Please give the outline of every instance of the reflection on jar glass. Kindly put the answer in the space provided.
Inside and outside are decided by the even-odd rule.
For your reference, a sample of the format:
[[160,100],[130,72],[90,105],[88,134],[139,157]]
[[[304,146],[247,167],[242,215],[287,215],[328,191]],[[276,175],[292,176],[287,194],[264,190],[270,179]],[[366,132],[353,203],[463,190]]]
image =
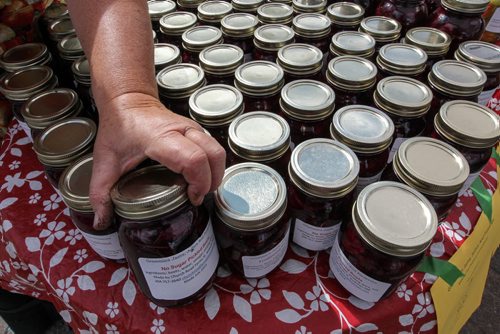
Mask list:
[[272,3],[267,3],[260,6],[257,11],[257,15],[259,20],[262,25],[267,24],[281,24],[290,26],[292,22],[293,16],[293,9],[288,5],[283,3],[271,2]]
[[373,37],[376,43],[375,48],[377,53],[381,47],[387,44],[397,42],[400,38],[402,26],[397,20],[390,18],[382,16],[371,16],[363,19],[360,25],[359,31],[366,33]]
[[160,26],[160,33],[158,37],[159,42],[164,43],[172,44],[178,47],[178,48],[182,48],[182,39],[181,37],[184,32],[197,24],[197,16],[191,12],[183,11],[176,11],[165,15],[159,20]]
[[244,56],[243,50],[237,46],[228,44],[220,44],[208,47],[201,51],[199,58],[200,60],[199,65],[204,72],[207,80],[207,84],[221,84],[234,85],[235,72],[238,67],[243,64]]
[[323,65],[323,54],[321,50],[311,45],[299,43],[295,43],[284,46],[279,50],[276,62],[284,71],[285,84],[295,80],[306,79],[322,80],[321,72]]
[[379,72],[378,71],[379,80],[389,76],[397,75],[411,77],[419,80],[420,81],[425,81],[425,77],[424,75],[428,58],[426,53],[419,47],[411,45],[398,43],[391,43],[380,48],[376,61]]
[[171,13],[175,11],[177,6],[175,2],[170,0],[147,0],[148,10],[153,29],[156,33],[160,34],[160,25],[159,20],[165,15]]
[[248,62],[254,59],[252,54],[254,47],[253,40],[254,32],[257,27],[259,22],[256,16],[246,13],[234,13],[225,16],[221,22],[221,28],[224,40],[227,44],[235,45],[242,49],[244,53],[244,61]]
[[184,63],[189,63],[197,65],[199,62],[199,53],[205,48],[214,45],[223,43],[222,34],[221,30],[215,27],[209,26],[198,26],[189,29],[182,34],[182,41],[183,53],[182,58]]
[[332,30],[334,34],[341,31],[357,31],[365,13],[365,11],[363,7],[357,4],[350,2],[338,2],[330,5],[327,9],[327,17],[331,20],[332,24]]
[[404,43],[414,45],[425,51],[428,57],[425,76],[435,63],[446,58],[446,54],[448,53],[451,40],[449,35],[435,28],[423,27],[419,27],[408,30],[404,39]]
[[264,60],[272,62],[276,62],[278,50],[282,47],[289,44],[294,43],[295,33],[290,27],[278,24],[267,24],[269,25],[264,25],[256,29],[254,33],[254,46],[253,59],[258,60]]
[[304,43],[312,45],[320,49],[323,53],[327,53],[330,42],[331,30],[331,23],[329,18],[322,14],[314,13],[309,13],[305,14],[300,14],[295,17],[292,22],[293,29],[295,33],[297,43]]
[[222,1],[217,0],[217,1],[211,0],[213,1],[207,1],[200,4],[197,9],[198,13],[198,18],[201,24],[214,26],[220,28],[220,23],[224,16],[232,13],[233,9],[232,5],[228,2]]

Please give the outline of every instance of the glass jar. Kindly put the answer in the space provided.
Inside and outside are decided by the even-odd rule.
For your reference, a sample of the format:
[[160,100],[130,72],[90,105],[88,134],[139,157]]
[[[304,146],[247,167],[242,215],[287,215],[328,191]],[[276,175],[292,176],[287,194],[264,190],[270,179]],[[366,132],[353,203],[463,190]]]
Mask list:
[[365,12],[365,16],[370,16],[374,15],[374,14],[376,7],[380,0],[347,0],[347,2],[351,2],[359,5],[363,8]]
[[373,101],[372,97],[377,77],[377,68],[371,61],[357,56],[340,56],[331,60],[328,65],[328,69],[326,75],[326,82],[332,87],[335,92],[337,109],[353,104],[372,105]]
[[229,127],[229,133],[227,157],[227,165],[230,166],[244,162],[254,162],[264,164],[274,169],[285,179],[287,178],[287,167],[290,157],[291,152],[290,143],[290,127],[284,118],[273,113],[265,112],[250,112],[241,115],[232,121]]
[[177,0],[178,9],[179,11],[183,11],[190,12],[196,15],[197,13],[197,7],[204,2],[206,1],[204,0]]
[[228,128],[232,120],[243,113],[243,96],[237,89],[231,86],[220,84],[216,84],[206,86],[194,92],[189,99],[190,114],[191,118],[197,122],[205,129],[227,150],[228,148]]
[[7,72],[14,72],[21,69],[32,66],[42,66],[44,65],[51,66],[52,57],[46,45],[39,43],[27,43],[19,45],[7,50],[0,55],[0,67],[4,69]]
[[192,64],[186,64],[182,63],[180,64],[172,65],[165,68],[156,75],[156,79],[159,89],[160,101],[169,109],[176,113],[185,117],[189,117],[189,97],[198,89],[206,85],[206,80],[203,71],[199,66]]
[[149,0],[147,2],[148,10],[153,29],[158,35],[160,32],[160,25],[159,20],[165,15],[176,11],[177,6],[175,2],[170,0]]
[[287,209],[286,188],[284,181],[277,172],[267,166],[255,163],[243,163],[231,167],[227,169],[221,184],[215,194],[215,210],[214,225],[215,233],[222,256],[232,269],[247,278],[257,278],[264,277],[278,267],[284,258],[288,246],[290,225]]
[[402,24],[402,35],[404,36],[409,29],[416,27],[424,26],[429,14],[430,14],[427,7],[426,0],[382,0],[376,9],[376,15],[393,18]]
[[227,44],[231,44],[240,47],[244,53],[244,62],[248,62],[254,59],[252,54],[254,47],[253,40],[254,32],[257,27],[259,22],[256,16],[246,13],[233,13],[225,16],[221,22],[221,28],[224,40]]
[[52,2],[49,7],[47,7],[41,16],[41,20],[45,25],[50,24],[50,23],[62,18],[68,18],[69,16],[69,11],[66,4],[65,3],[57,2]]
[[197,24],[197,16],[191,12],[183,11],[176,11],[169,14],[164,15],[159,21],[160,25],[160,33],[158,37],[159,42],[165,43],[172,44],[178,47],[178,48],[182,48],[182,34],[187,30]]
[[260,110],[265,111],[274,112],[278,110],[279,93],[284,84],[284,73],[282,68],[276,64],[268,61],[252,61],[239,66],[235,73],[235,87],[241,91],[244,97],[245,111],[256,111]]
[[73,88],[73,82],[71,74],[71,67],[74,62],[80,58],[85,55],[83,48],[79,40],[76,35],[69,35],[60,40],[57,45],[58,55],[61,60],[60,65],[63,73],[58,73],[62,80],[61,85],[66,87]]
[[416,46],[425,51],[428,57],[425,74],[426,75],[437,61],[444,60],[449,50],[451,41],[451,37],[446,33],[434,28],[424,27],[419,27],[408,30],[404,39],[404,43]]
[[99,255],[104,258],[114,260],[121,260],[125,258],[124,254],[118,239],[118,225],[114,219],[109,227],[104,230],[97,230],[93,228],[94,214],[89,197],[89,188],[92,174],[93,160],[92,155],[86,155],[73,163],[65,170],[60,179],[58,187],[62,198],[69,209],[70,216],[73,222],[93,250]]
[[261,5],[265,3],[265,0],[231,0],[231,4],[235,12],[239,12],[248,13],[255,15],[257,14],[257,10]]
[[365,33],[352,31],[337,32],[332,38],[330,46],[330,55],[329,60],[330,60],[336,57],[349,55],[354,56],[358,56],[367,59],[372,59],[375,52],[375,40],[369,35]]
[[330,248],[334,242],[342,221],[347,218],[354,200],[354,191],[358,180],[359,164],[354,153],[345,145],[330,139],[322,138],[318,138],[305,141],[296,147],[292,153],[289,168],[290,184],[288,188],[289,209],[292,217],[292,240],[301,247],[314,251],[324,250]]
[[257,16],[261,25],[269,24],[281,24],[289,26],[291,25],[293,17],[293,11],[292,7],[286,4],[280,3],[272,2],[261,5],[257,10]]
[[500,121],[495,112],[488,108],[473,102],[462,100],[446,102],[435,117],[434,122],[435,133],[432,135],[450,144],[462,153],[468,163],[470,171],[470,175],[461,190],[459,195],[469,188],[473,181],[477,178],[481,171],[488,161],[491,155],[491,148],[497,145],[500,135]]
[[198,13],[198,18],[201,24],[214,26],[220,28],[220,23],[223,18],[227,15],[233,13],[233,8],[231,4],[225,1],[213,0],[211,1],[207,1],[200,4],[197,9]]
[[218,44],[204,49],[200,52],[199,59],[200,60],[199,65],[205,73],[207,84],[221,84],[234,85],[235,72],[238,67],[243,64],[244,56],[243,50],[237,46],[228,44]]
[[330,130],[331,137],[336,140],[344,144],[354,151],[359,161],[360,167],[357,188],[357,194],[368,185],[379,181],[382,173],[387,164],[391,144],[393,139],[394,131],[394,124],[388,116],[378,109],[361,105],[351,105],[340,109],[334,114]]
[[70,118],[62,120],[46,128],[34,141],[33,148],[39,160],[44,168],[47,179],[52,186],[57,189],[60,177],[66,168],[73,162],[92,151],[94,141],[97,131],[97,126],[92,120],[85,118],[77,117],[79,118]]
[[182,62],[180,50],[177,46],[171,44],[163,43],[155,43],[154,46],[154,57],[155,73],[157,73],[166,67],[177,64]]
[[321,72],[323,65],[323,54],[321,50],[311,45],[299,43],[295,43],[284,46],[279,50],[276,62],[284,71],[285,84],[295,80],[304,79],[322,80]]
[[335,278],[345,289],[355,296],[368,302],[376,302],[388,296],[418,268],[437,230],[438,221],[433,207],[424,196],[406,185],[394,182],[378,182],[367,187],[361,192],[353,208],[351,219],[347,223],[343,224],[330,254],[329,264]]
[[257,28],[254,33],[254,44],[253,59],[258,60],[263,60],[272,62],[276,62],[278,50],[282,47],[289,44],[294,43],[295,33],[290,27],[278,24],[270,24],[268,25],[264,25]]
[[376,43],[375,48],[377,54],[381,47],[387,44],[392,43],[399,41],[401,35],[402,25],[396,20],[388,17],[380,16],[370,16],[372,17],[367,17],[362,20],[360,26],[359,31],[366,33],[373,37]]
[[336,2],[327,7],[327,16],[331,21],[333,34],[341,31],[357,31],[363,18],[365,11],[363,7],[357,4],[350,2]]
[[74,62],[71,68],[73,74],[75,90],[77,93],[83,104],[87,114],[94,122],[98,123],[98,112],[91,96],[91,78],[90,67],[88,59],[84,56]]
[[198,26],[189,29],[182,34],[182,40],[183,52],[182,57],[184,63],[189,63],[197,65],[199,62],[199,53],[205,48],[214,45],[223,43],[222,34],[221,30],[215,27],[211,26]]
[[136,170],[122,177],[112,189],[110,195],[114,205],[119,225],[119,237],[128,263],[134,274],[138,284],[144,295],[158,306],[165,307],[180,306],[201,299],[211,288],[219,260],[219,255],[212,227],[208,213],[203,206],[195,207],[189,201],[187,193],[187,185],[182,175],[174,173],[162,166],[156,165]]
[[292,22],[292,27],[295,32],[296,42],[301,43],[309,44],[314,46],[321,50],[323,53],[327,53],[330,40],[329,38],[331,34],[331,23],[328,17],[324,15],[316,13],[310,13],[306,14],[300,14],[295,17]]
[[[69,16],[64,16],[59,19],[52,21],[48,28],[48,32],[50,39],[53,43],[52,46],[55,47],[58,41],[62,40],[65,37],[71,35],[75,35],[76,32]],[[55,49],[52,50],[55,51]]]
[[326,12],[327,2],[327,0],[292,0],[292,5],[293,9],[296,14],[297,15],[303,13],[317,13],[322,14]]
[[378,55],[376,59],[377,66],[379,70],[378,75],[380,80],[386,77],[395,75],[411,77],[419,80],[425,82],[425,78],[424,74],[426,69],[428,55],[420,48],[409,44],[393,43],[391,44],[387,44],[380,48]]
[[445,219],[454,205],[458,197],[458,193],[469,175],[469,166],[463,155],[457,150],[450,145],[440,140],[424,137],[417,137],[405,141],[399,148],[394,157],[393,163],[387,167],[382,176],[382,180],[396,181],[401,182],[417,190],[425,196],[430,202],[434,208],[439,220]]

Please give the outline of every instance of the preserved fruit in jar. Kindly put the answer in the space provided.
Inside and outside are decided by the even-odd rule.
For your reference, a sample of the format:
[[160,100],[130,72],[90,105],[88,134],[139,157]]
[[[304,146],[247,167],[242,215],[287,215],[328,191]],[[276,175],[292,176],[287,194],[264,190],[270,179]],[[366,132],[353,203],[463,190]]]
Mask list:
[[393,18],[402,24],[402,35],[406,34],[406,31],[415,27],[424,26],[429,14],[428,8],[425,0],[382,0],[379,4],[376,10],[376,15]]

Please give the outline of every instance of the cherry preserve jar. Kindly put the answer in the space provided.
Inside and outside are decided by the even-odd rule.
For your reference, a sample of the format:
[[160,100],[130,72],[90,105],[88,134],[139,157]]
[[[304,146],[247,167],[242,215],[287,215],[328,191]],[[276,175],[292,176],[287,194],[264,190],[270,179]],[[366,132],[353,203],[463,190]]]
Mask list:
[[159,20],[160,26],[160,33],[158,37],[159,42],[165,43],[172,44],[178,47],[178,48],[182,48],[182,35],[185,31],[194,26],[198,23],[197,20],[198,20],[196,15],[190,12],[184,11],[176,11],[165,15]]
[[73,82],[71,75],[71,67],[74,62],[80,58],[85,55],[83,48],[77,36],[75,35],[69,35],[60,40],[57,44],[58,55],[61,60],[60,64],[60,68],[58,73],[62,80],[61,84],[66,87],[75,88],[72,86]]
[[336,97],[336,103],[337,109],[354,104],[372,105],[373,101],[372,97],[374,88],[376,83],[377,73],[377,68],[371,61],[357,56],[340,56],[331,60],[328,65],[328,69],[326,73],[326,81],[334,90]]
[[359,31],[366,33],[373,37],[376,43],[375,47],[377,53],[382,46],[391,43],[395,43],[399,41],[401,35],[402,25],[395,19],[383,16],[371,16],[365,18],[361,21]]
[[331,137],[336,140],[344,144],[354,151],[359,161],[359,178],[357,186],[357,194],[368,185],[378,181],[383,171],[386,166],[394,133],[394,125],[392,121],[388,116],[378,109],[362,105],[352,105],[339,109],[334,115],[330,129]]
[[461,190],[459,195],[469,188],[473,181],[477,178],[481,171],[488,161],[491,155],[491,148],[496,146],[500,137],[500,121],[497,114],[490,109],[486,107],[473,102],[462,100],[446,102],[435,117],[434,122],[435,131],[433,136],[445,141],[460,151],[467,161],[470,169],[470,175]]
[[170,0],[147,0],[148,10],[149,14],[152,25],[153,30],[158,34],[160,33],[160,25],[159,20],[165,15],[176,11],[177,6],[175,2]]
[[295,35],[293,29],[285,25],[275,24],[267,24],[269,25],[264,25],[257,28],[254,33],[254,44],[253,59],[258,60],[263,60],[272,62],[276,62],[278,50],[282,47],[289,44],[294,43]]
[[13,72],[32,66],[41,66],[45,65],[50,66],[52,61],[52,57],[46,45],[39,43],[27,43],[19,45],[7,50],[0,55],[0,67],[4,69],[7,72]]
[[235,12],[239,12],[248,13],[255,15],[257,14],[257,11],[259,7],[265,3],[265,0],[231,0],[231,4]]
[[330,43],[331,29],[331,23],[329,18],[323,14],[313,13],[307,13],[303,14],[300,14],[295,17],[292,22],[292,26],[295,33],[295,39],[297,43],[302,43],[309,44],[318,48],[324,53],[328,53],[328,47]]
[[157,73],[166,67],[171,65],[178,64],[182,61],[180,50],[177,46],[171,44],[163,43],[155,43],[154,46],[154,58],[155,72]]
[[362,32],[350,31],[346,31],[342,32],[339,32],[334,35],[331,40],[330,49],[330,55],[329,60],[330,60],[336,57],[349,55],[354,56],[358,56],[367,59],[372,59],[375,52],[375,40],[371,36],[367,34]]
[[62,120],[46,128],[34,141],[33,148],[39,160],[43,166],[47,179],[52,186],[57,189],[60,178],[65,169],[73,162],[92,151],[94,141],[97,131],[97,126],[93,121],[87,118],[77,117],[79,118],[70,118]]
[[197,9],[198,13],[197,15],[199,20],[201,24],[214,26],[220,28],[220,23],[223,17],[233,12],[233,8],[231,4],[225,1],[215,0],[207,1],[200,4]]
[[348,147],[339,142],[324,138],[318,138],[305,141],[296,147],[292,153],[289,168],[290,184],[288,188],[289,209],[292,217],[292,241],[305,249],[316,251],[329,249],[333,244],[342,221],[348,217],[353,202],[356,185],[358,180],[359,164],[355,155]]
[[327,16],[331,21],[333,34],[341,31],[357,31],[365,13],[365,11],[363,7],[355,3],[349,2],[336,2],[327,7]]
[[290,159],[291,150],[290,145],[290,128],[287,122],[280,116],[273,113],[265,112],[251,112],[241,115],[232,121],[229,127],[229,133],[227,157],[227,165],[230,166],[244,162],[254,162],[264,164],[274,169],[285,179],[287,178],[287,166]]
[[228,168],[220,185],[215,194],[215,204],[214,227],[217,240],[222,256],[232,269],[247,278],[257,278],[265,276],[278,267],[284,258],[288,246],[290,225],[287,209],[286,186],[282,178],[276,171],[269,167],[258,163],[243,163]]
[[306,79],[322,80],[321,72],[323,65],[323,54],[321,50],[309,44],[295,43],[284,46],[279,49],[276,63],[283,69],[285,82],[288,83],[295,80]]
[[240,47],[244,53],[244,61],[248,62],[254,59],[252,54],[254,48],[253,39],[254,33],[259,23],[257,17],[251,14],[245,13],[234,13],[225,16],[221,22],[221,29],[223,33],[224,42]]
[[378,75],[380,80],[385,77],[397,75],[402,76],[411,77],[425,82],[425,78],[424,74],[426,69],[428,55],[419,47],[407,44],[395,43],[387,44],[380,48],[378,55],[376,59],[377,66],[379,70]]
[[94,214],[89,198],[89,187],[92,175],[93,159],[92,155],[87,155],[72,163],[64,172],[59,181],[59,188],[61,196],[69,209],[70,216],[73,222],[93,250],[99,255],[104,258],[114,260],[121,260],[125,258],[123,251],[118,238],[118,226],[113,218],[111,226],[104,230],[97,230],[93,228]]
[[57,42],[61,40],[65,37],[71,35],[75,35],[76,33],[75,29],[73,25],[69,16],[64,16],[54,21],[52,21],[48,27],[48,33],[51,43],[52,48],[53,48],[52,52],[56,51]]
[[322,14],[326,12],[327,0],[292,0],[292,6],[294,11],[297,15],[303,13],[317,13]]
[[237,46],[228,44],[218,44],[204,49],[200,52],[199,59],[200,60],[199,65],[204,72],[208,84],[221,84],[234,85],[235,72],[238,67],[243,64],[244,56],[243,50]]
[[306,140],[314,138],[323,138],[328,137],[329,131],[329,120],[335,108],[335,94],[329,86],[321,82],[310,80],[297,80],[291,82],[283,87],[281,91],[280,106],[281,114],[287,121],[290,126],[291,134],[291,142],[295,146]]
[[268,24],[281,24],[290,26],[292,22],[293,16],[293,11],[292,7],[283,3],[272,2],[261,5],[257,10],[257,16],[261,25]]
[[74,81],[73,81],[75,89],[78,95],[81,100],[88,115],[94,122],[98,123],[98,112],[95,106],[91,92],[91,80],[90,65],[88,59],[84,56],[74,62],[71,68],[73,75]]
[[119,226],[119,236],[127,261],[135,276],[139,286],[144,295],[158,306],[165,307],[181,306],[200,299],[208,292],[212,285],[219,259],[219,255],[209,215],[203,206],[195,207],[189,201],[187,194],[187,185],[182,175],[174,173],[162,166],[154,165],[134,171],[124,176],[115,184],[110,193],[115,209]]
[[419,27],[408,30],[404,39],[404,43],[416,46],[425,51],[427,55],[427,63],[425,76],[427,73],[437,61],[444,60],[449,50],[451,41],[451,37],[446,33],[434,28],[424,27]]
[[254,111],[259,110],[272,112],[276,112],[278,108],[279,93],[284,84],[284,73],[281,67],[274,63],[267,61],[252,61],[239,66],[235,73],[235,87],[241,91],[244,97],[245,111]]
[[402,27],[402,32],[403,36],[409,29],[416,27],[424,26],[429,14],[426,2],[426,0],[382,0],[379,4],[376,10],[376,15],[392,18],[401,23]]
[[329,260],[330,268],[335,278],[345,289],[358,298],[370,302],[376,302],[388,296],[418,268],[437,230],[438,220],[435,212],[432,206],[424,196],[415,190],[403,184],[388,181],[375,183],[365,188],[360,194],[353,208],[351,218],[347,223],[343,224],[331,251]]
[[216,27],[210,26],[205,25],[205,26],[200,25],[189,29],[182,34],[182,44],[183,50],[182,58],[184,63],[189,63],[193,64],[198,65],[199,61],[199,53],[205,48],[214,45],[223,43],[222,34],[220,29]]
[[183,11],[190,12],[196,15],[197,13],[197,7],[204,2],[206,1],[204,0],[177,0],[178,9],[179,11]]

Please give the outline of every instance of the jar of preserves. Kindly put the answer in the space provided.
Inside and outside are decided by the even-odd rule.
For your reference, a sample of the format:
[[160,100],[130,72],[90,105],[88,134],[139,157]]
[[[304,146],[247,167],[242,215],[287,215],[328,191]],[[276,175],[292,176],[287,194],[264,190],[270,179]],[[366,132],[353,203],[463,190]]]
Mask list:
[[379,72],[378,71],[379,80],[385,77],[396,75],[410,77],[417,79],[421,81],[425,81],[424,73],[425,73],[427,62],[427,54],[420,48],[409,44],[393,43],[391,44],[387,44],[380,48],[376,61]]
[[149,14],[152,25],[153,30],[158,34],[160,33],[160,25],[159,20],[165,15],[176,11],[177,6],[175,2],[170,0],[147,0],[148,10]]
[[329,132],[329,120],[335,108],[335,94],[331,88],[324,83],[312,80],[296,80],[285,85],[281,91],[280,106],[281,114],[287,121],[290,126],[292,146],[296,146],[306,140],[314,138],[324,138],[328,136]]
[[331,29],[331,22],[325,15],[316,13],[309,13],[305,14],[300,14],[295,17],[292,22],[292,27],[295,32],[296,42],[299,43],[303,43],[312,45],[320,49],[323,53],[327,53],[330,41]]
[[321,50],[311,45],[299,43],[294,43],[285,46],[279,49],[276,63],[283,69],[284,73],[285,83],[288,83],[294,80],[307,79],[322,80],[321,72],[323,65],[323,54]]
[[159,21],[160,25],[160,33],[158,37],[159,42],[164,43],[172,44],[178,47],[178,48],[182,48],[182,34],[187,30],[197,24],[197,16],[191,12],[183,11],[176,11],[169,14],[164,15]]
[[331,40],[330,48],[330,60],[336,57],[349,55],[353,56],[357,56],[368,59],[372,59],[372,58],[375,53],[375,40],[369,35],[365,33],[352,31],[346,31],[342,32],[339,32],[334,35]]
[[66,4],[65,3],[57,2],[52,2],[45,10],[41,16],[41,19],[42,23],[47,24],[55,21],[62,18],[68,18],[69,16],[69,11]]
[[357,31],[364,16],[365,12],[364,8],[356,3],[348,2],[336,2],[327,7],[327,16],[331,21],[333,34],[341,31]]
[[231,4],[225,1],[217,0],[210,0],[212,1],[207,1],[200,4],[197,9],[198,13],[198,18],[201,24],[214,26],[220,28],[220,23],[223,18],[227,15],[233,12],[233,8]]
[[294,43],[295,37],[294,31],[289,27],[285,25],[275,24],[270,24],[268,25],[264,25],[257,28],[254,33],[254,44],[253,59],[258,60],[263,60],[272,62],[276,62],[278,50],[282,47],[289,44]]
[[177,64],[181,63],[181,56],[180,49],[176,46],[171,44],[163,43],[155,43],[154,46],[154,58],[155,72],[157,73],[166,67]]
[[392,43],[399,41],[401,34],[402,29],[402,25],[396,20],[392,18],[381,16],[373,16],[365,18],[361,21],[359,31],[366,33],[373,37],[376,43],[375,48],[377,53],[381,47],[387,44]]
[[182,34],[182,39],[183,53],[182,57],[184,63],[199,64],[199,53],[205,48],[214,45],[223,43],[222,34],[221,30],[215,27],[211,26],[200,26],[202,25],[189,29]]
[[176,174],[162,166],[154,165],[134,171],[122,177],[112,189],[110,195],[114,205],[119,225],[119,237],[128,263],[134,274],[140,288],[144,295],[158,306],[165,307],[181,306],[199,299],[211,288],[219,260],[219,255],[209,215],[203,206],[195,207],[189,201],[187,194],[187,185],[182,175]]
[[353,208],[351,219],[343,225],[331,250],[329,262],[332,272],[336,279],[345,289],[358,298],[370,302],[376,302],[388,296],[418,268],[437,230],[438,222],[436,214],[432,206],[424,196],[415,190],[403,184],[392,182],[378,182],[365,188],[360,194]]
[[359,5],[363,8],[365,12],[365,16],[370,16],[374,15],[374,14],[377,4],[381,1],[377,0],[347,0],[347,2],[351,2]]
[[207,80],[207,84],[219,84],[234,85],[235,72],[238,67],[243,64],[244,56],[243,50],[237,46],[228,44],[219,44],[203,49],[199,56],[199,65],[204,72]]
[[204,86],[205,86],[206,82],[203,71],[199,66],[192,64],[186,64],[182,63],[180,64],[172,65],[165,68],[156,75],[156,79],[159,89],[160,101],[168,108],[174,112],[185,117],[189,117],[189,98],[195,91]]
[[52,57],[46,45],[39,43],[28,43],[19,45],[7,50],[0,55],[0,67],[4,69],[7,72],[13,72],[32,66],[42,66],[44,65],[51,66]]
[[57,189],[60,177],[66,168],[73,162],[92,151],[94,140],[96,136],[97,128],[96,124],[90,119],[78,117],[79,118],[70,118],[62,120],[46,128],[39,136],[35,138],[33,148],[39,160],[43,165],[47,179],[52,186]]
[[272,168],[278,172],[283,178],[287,179],[287,167],[290,157],[291,152],[290,143],[290,128],[286,120],[282,117],[273,113],[265,112],[250,112],[241,115],[232,121],[229,127],[229,133],[227,157],[227,165],[230,166],[244,162],[252,162],[261,163]]
[[178,10],[179,11],[184,11],[194,13],[196,16],[197,12],[197,7],[204,2],[206,1],[204,0],[177,0]]
[[268,24],[281,24],[290,26],[292,22],[293,16],[293,11],[292,7],[283,3],[272,2],[261,5],[257,10],[257,16],[261,25]]
[[56,46],[57,42],[61,40],[65,37],[71,35],[75,35],[76,32],[69,16],[64,16],[54,21],[49,25],[48,30],[49,37],[52,42],[54,47]]
[[240,47],[244,53],[244,61],[248,62],[254,59],[252,53],[254,48],[253,39],[254,33],[259,23],[257,17],[251,14],[245,13],[234,13],[225,16],[221,22],[221,29],[223,33],[224,42]]
[[92,174],[93,160],[92,155],[86,155],[76,161],[67,168],[62,175],[59,182],[59,188],[61,196],[69,209],[70,216],[73,222],[93,250],[99,255],[104,258],[114,260],[121,260],[125,258],[124,254],[118,239],[118,226],[113,218],[111,226],[104,230],[97,230],[93,228],[94,214],[89,197],[89,187]]
[[328,69],[326,75],[326,81],[332,87],[335,92],[337,109],[350,105],[356,104],[367,105],[372,105],[373,101],[372,97],[377,77],[377,68],[371,61],[357,56],[340,56],[331,60],[328,65]]
[[306,140],[296,147],[292,153],[289,168],[290,185],[288,189],[289,208],[292,219],[292,240],[301,247],[314,251],[329,249],[333,244],[342,221],[347,218],[353,203],[355,190],[358,178],[359,164],[355,155],[347,146],[333,140],[324,138]]
[[394,133],[394,124],[388,116],[378,109],[362,105],[351,105],[339,109],[334,115],[330,129],[331,137],[336,140],[344,144],[354,151],[358,159],[360,167],[357,188],[357,194],[368,185],[379,181],[383,171],[386,166]]
[[63,66],[64,72],[65,77],[70,76],[70,70],[73,63],[80,58],[85,55],[83,49],[79,40],[76,35],[69,35],[60,40],[57,45],[58,53],[59,56],[62,61],[61,65]]
[[451,37],[446,33],[434,28],[424,27],[418,27],[408,30],[404,39],[404,43],[416,46],[425,51],[428,57],[426,69],[426,76],[427,73],[437,61],[444,60],[449,50],[451,41]]
[[409,29],[416,27],[424,26],[429,14],[426,2],[426,0],[382,0],[376,9],[376,15],[392,18],[401,23],[402,27],[402,35],[404,36]]
[[260,110],[264,111],[275,112],[278,110],[278,106],[279,94],[284,84],[284,73],[282,68],[276,64],[268,61],[252,61],[239,66],[235,73],[235,87],[241,91],[244,97],[245,111],[256,111]]
[[292,0],[292,6],[294,11],[297,15],[303,13],[317,13],[322,14],[326,12],[327,2],[327,0]]
[[255,15],[257,14],[257,10],[261,5],[265,3],[265,0],[231,0],[231,4],[235,12],[239,12],[248,13]]
[[267,275],[279,266],[283,259],[288,247],[290,224],[287,210],[286,187],[282,177],[270,167],[256,163],[243,163],[231,167],[227,169],[221,184],[215,193],[215,201],[216,205],[214,223],[215,234],[223,257],[232,269],[247,278],[259,278]]
[[77,60],[73,63],[71,68],[73,75],[74,80],[73,83],[76,91],[83,104],[88,116],[95,122],[98,123],[98,112],[95,106],[95,104],[91,95],[91,80],[90,65],[88,59],[84,56]]

